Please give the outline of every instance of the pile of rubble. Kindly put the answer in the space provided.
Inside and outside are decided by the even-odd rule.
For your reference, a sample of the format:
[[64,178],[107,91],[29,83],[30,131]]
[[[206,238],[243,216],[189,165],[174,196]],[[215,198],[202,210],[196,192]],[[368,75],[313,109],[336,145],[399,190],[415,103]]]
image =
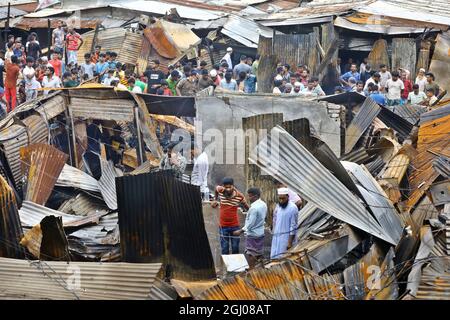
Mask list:
[[[450,107],[448,101],[429,113],[422,106],[405,105],[388,108],[381,107],[368,97],[360,102],[347,107],[351,113],[346,117],[344,154],[339,160],[328,146],[315,134],[307,119],[295,131],[288,127],[276,126],[268,137],[261,141],[250,156],[250,162],[291,188],[308,202],[299,212],[298,243],[276,261],[270,261],[266,265],[224,280],[197,296],[198,299],[384,299],[449,299],[448,285],[450,277],[450,171]],[[278,152],[274,153],[271,147],[278,142]],[[334,96],[327,99],[338,99]]]

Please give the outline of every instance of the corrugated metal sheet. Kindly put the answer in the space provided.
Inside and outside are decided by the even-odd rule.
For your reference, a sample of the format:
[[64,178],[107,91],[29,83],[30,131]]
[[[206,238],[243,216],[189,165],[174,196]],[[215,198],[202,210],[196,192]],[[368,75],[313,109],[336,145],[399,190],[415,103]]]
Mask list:
[[176,45],[172,38],[167,35],[160,21],[156,22],[156,23],[149,26],[144,30],[144,34],[157,54],[164,58],[169,59],[174,59],[182,54]]
[[381,110],[377,117],[390,128],[396,131],[401,139],[401,140],[405,140],[409,135],[413,127],[411,123],[402,117],[396,114],[387,108],[385,107],[381,107]]
[[104,212],[106,213],[109,210],[102,200],[92,197],[91,197],[84,193],[79,193],[77,196],[66,201],[57,209],[60,211],[68,214],[72,214],[78,216],[86,216],[93,213]]
[[125,121],[133,121],[134,117],[134,105],[133,100],[127,99],[97,99],[99,100],[91,99],[85,99],[72,97],[71,102],[69,107],[74,117],[80,117],[88,119],[108,120]]
[[69,156],[48,144],[37,143],[20,149],[23,172],[27,178],[25,195],[24,199],[32,201],[38,204],[44,205],[52,193],[54,186],[63,167]]
[[398,284],[396,278],[396,269],[394,263],[394,257],[395,253],[393,248],[391,247],[388,252],[382,264],[380,270],[381,274],[379,280],[380,280],[379,287],[377,286],[371,290],[369,292],[366,297],[366,300],[397,300],[399,292]]
[[408,208],[413,207],[419,200],[434,181],[439,175],[439,174],[433,167],[432,163],[436,156],[435,153],[428,152],[431,149],[443,152],[449,150],[450,142],[449,136],[450,134],[450,114],[441,118],[421,124],[419,129],[417,147],[418,155],[412,159],[411,164],[414,169],[409,175],[408,179],[411,191],[407,204]]
[[225,279],[212,288],[207,290],[196,297],[197,300],[310,300],[340,300],[345,298],[342,289],[342,280],[341,275],[328,275],[320,276],[311,271],[305,269],[290,261],[288,261],[266,268],[256,268],[244,274]]
[[431,2],[424,0],[414,2],[402,0],[391,0],[383,1],[380,0],[367,4],[355,7],[358,11],[375,15],[395,17],[396,18],[442,24],[446,25],[450,25],[450,11],[448,8],[448,2],[444,1],[435,1]]
[[72,187],[88,191],[100,192],[98,181],[88,174],[78,169],[67,164],[65,164],[62,170],[57,179],[56,184],[58,186],[68,187]]
[[425,220],[432,219],[437,219],[439,214],[435,207],[428,196],[425,196],[417,205],[411,213],[411,217],[415,224],[415,229],[418,230],[421,228],[424,223]]
[[0,257],[22,258],[24,253],[19,244],[20,240],[23,236],[23,233],[18,214],[16,200],[14,193],[12,189],[4,178],[0,175]]
[[15,185],[20,185],[22,175],[21,168],[20,149],[28,145],[29,141],[28,136],[26,132],[26,128],[17,124],[14,124],[0,131],[0,144],[4,152],[15,181]]
[[444,181],[438,182],[431,185],[429,192],[430,192],[433,203],[436,206],[442,205],[448,203],[450,203],[450,180],[446,180]]
[[359,31],[363,32],[374,33],[389,35],[411,34],[414,33],[422,33],[424,29],[411,26],[412,27],[403,27],[395,26],[380,24],[367,24],[355,23],[346,18],[341,17],[337,17],[334,21],[334,25],[337,27],[348,29],[355,31]]
[[89,241],[96,244],[105,244],[110,243],[115,244],[119,241],[108,241],[104,238],[109,234],[118,227],[118,213],[111,213],[101,217],[97,225],[92,226],[88,226],[76,231],[69,234],[69,240],[75,237],[80,239],[84,241]]
[[391,55],[392,62],[392,70],[399,70],[399,68],[405,69],[410,71],[411,73],[415,74],[417,57],[417,44],[415,38],[392,38],[392,57]]
[[439,174],[445,178],[449,179],[450,177],[450,158],[442,156],[437,156],[433,161],[433,167]]
[[116,189],[115,178],[120,176],[116,170],[112,162],[110,161],[106,161],[100,157],[101,168],[102,174],[98,182],[101,193],[105,202],[110,209],[115,210],[117,209],[117,200]]
[[380,111],[380,107],[374,100],[370,98],[366,98],[358,113],[352,121],[348,127],[346,131],[345,148],[345,153],[349,153],[357,143],[359,139],[376,117]]
[[[161,263],[147,264],[113,263],[78,262],[54,262],[32,261],[0,258],[0,281],[2,285],[0,292],[1,297],[21,299],[36,299],[73,300],[77,299],[88,300],[100,300],[113,299],[117,300],[128,299],[148,299],[152,287],[156,277],[161,268]],[[75,274],[80,274],[80,282],[73,280]]]
[[[19,17],[17,16],[22,16],[28,13],[28,12],[22,10],[16,9],[18,8],[11,7],[10,9],[10,13],[9,17],[12,18]],[[8,7],[0,7],[0,20],[7,19],[8,15]]]
[[368,268],[372,268],[372,266],[381,266],[383,261],[384,255],[381,248],[377,244],[373,244],[370,249],[368,253],[355,264],[346,268],[343,273],[343,275],[345,282],[345,286],[346,298],[350,300],[363,300],[369,291],[367,284],[369,284],[368,279],[372,274],[372,271]]
[[43,118],[40,114],[34,114],[29,116],[22,120],[27,129],[29,137],[29,140],[35,143],[44,143],[48,142],[49,131],[47,122]]
[[319,64],[319,53],[317,47],[317,41],[320,39],[318,29],[319,28],[315,28],[315,32],[307,34],[276,34],[273,39],[273,53],[277,54],[282,63],[286,63],[292,66],[297,66],[298,64],[302,64],[306,65],[310,68],[311,74],[315,74],[316,69]]
[[393,112],[398,115],[400,116],[409,122],[414,125],[418,122],[422,114],[426,112],[426,107],[418,105],[413,105],[405,104],[407,105],[402,105],[394,106],[394,108]]
[[283,123],[283,113],[275,113],[273,114],[265,114],[244,118],[242,120],[242,127],[245,132],[254,132],[255,135],[245,140],[245,166],[244,170],[246,177],[246,190],[251,187],[258,187],[261,191],[261,197],[266,202],[268,210],[266,220],[272,226],[272,214],[278,199],[278,196],[276,192],[276,187],[274,184],[274,179],[270,176],[266,175],[258,166],[249,162],[248,158],[250,153],[263,137],[260,132],[269,132],[274,127]]
[[255,150],[250,156],[251,161],[287,185],[291,186],[293,190],[318,207],[337,218],[390,243],[394,244],[396,243],[381,227],[354,195],[340,183],[338,179],[322,166],[318,160],[312,156],[308,150],[280,127],[276,127],[268,137],[260,143]]
[[192,32],[190,28],[184,24],[174,23],[164,20],[159,20],[165,32],[175,43],[179,50],[183,51],[183,52],[187,50],[191,47],[200,44],[201,40],[196,34]]
[[395,244],[398,244],[403,232],[404,225],[398,215],[397,211],[383,190],[367,169],[363,166],[358,165],[350,162],[342,161],[343,166],[352,174],[359,183],[358,187],[366,202],[370,208],[378,222],[385,231],[395,242]]
[[265,27],[257,23],[252,20],[248,19],[235,15],[230,15],[226,23],[225,23],[221,32],[222,33],[248,47],[257,48],[259,40],[260,34],[266,38],[272,38],[273,34],[273,30],[271,28]]
[[[132,262],[159,261],[164,263],[166,271],[174,278],[182,280],[203,280],[215,278],[214,262],[210,249],[203,219],[201,198],[199,188],[179,181],[165,172],[160,172],[131,176],[126,176],[116,179],[119,210],[119,221],[122,256],[123,260]],[[177,195],[176,200],[173,195]]]
[[55,210],[49,208],[29,201],[24,201],[21,208],[19,210],[20,220],[22,225],[26,227],[32,227],[41,222],[44,217],[52,215],[58,217],[62,217],[63,227],[77,227],[92,224],[98,223],[101,217],[108,214],[104,212],[94,213],[90,215],[85,217],[81,216],[76,216],[68,214]]
[[183,5],[179,4],[170,3],[157,1],[129,1],[125,3],[115,3],[110,5],[111,7],[131,10],[156,14],[161,15],[165,15],[170,9],[175,8],[177,12],[182,18],[196,20],[215,20],[226,14],[217,10],[209,10],[196,8],[193,6],[189,6],[189,1],[183,1]]
[[125,32],[125,37],[121,49],[118,53],[117,61],[121,61],[133,64],[135,64],[138,59],[139,53],[141,52],[143,41],[143,37],[141,33]]
[[438,119],[448,115],[450,115],[450,104],[446,105],[428,112],[426,112],[420,115],[420,125],[421,125],[430,121]]
[[35,110],[41,114],[47,121],[53,118],[62,113],[66,110],[67,102],[67,100],[65,96],[59,92],[57,92],[54,96],[50,98],[38,103],[38,104],[35,108]]

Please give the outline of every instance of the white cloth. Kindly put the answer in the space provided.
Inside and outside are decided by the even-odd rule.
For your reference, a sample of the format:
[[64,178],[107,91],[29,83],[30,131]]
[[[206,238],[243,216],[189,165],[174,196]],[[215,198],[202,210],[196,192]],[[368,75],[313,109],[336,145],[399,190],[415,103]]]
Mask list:
[[427,96],[426,95],[423,91],[418,91],[420,92],[416,95],[414,92],[410,92],[408,96],[408,101],[412,104],[419,104],[425,100],[426,100]]
[[230,53],[226,53],[222,59],[220,60],[226,60],[226,61],[228,65],[228,70],[233,70],[233,66],[232,64],[231,57]]
[[[296,205],[292,202],[288,202],[287,208],[282,208],[279,204],[275,207],[273,218],[273,231],[271,251],[271,259],[281,258],[279,256],[287,251],[287,247],[290,236],[295,236],[298,223],[298,209]],[[295,237],[293,243],[295,243]]]
[[386,93],[386,98],[390,100],[397,100],[401,99],[401,90],[405,89],[404,84],[402,80],[398,79],[395,81],[391,79],[389,79],[386,83],[386,87],[388,90],[387,95]]
[[384,72],[384,73],[380,71],[379,74],[380,72],[380,83],[381,87],[385,87],[388,80],[392,78],[391,73],[388,71]]
[[27,78],[27,76],[31,76],[34,77],[35,73],[35,69],[32,67],[25,66],[23,69],[22,73],[24,78]]
[[73,64],[77,64],[77,58],[78,60],[77,56],[78,52],[77,50],[67,50],[68,63],[69,65],[72,61]]
[[277,194],[280,195],[289,195],[289,189],[287,188],[282,187],[284,188],[278,188],[277,190]]
[[427,80],[425,76],[422,79],[418,77],[416,77],[415,84],[418,84],[419,86],[419,91],[425,92],[425,87],[427,83]]
[[367,90],[368,89],[368,85],[371,83],[372,83],[379,86],[379,83],[376,83],[374,79],[372,77],[370,78],[366,81],[366,82],[363,90]]
[[206,152],[202,152],[194,161],[194,165],[193,166],[191,182],[193,185],[200,186],[200,191],[203,193],[209,193],[208,185],[207,180],[209,168],[208,156],[207,156]]
[[363,61],[360,65],[360,74],[364,73],[366,70],[366,65]]
[[[50,79],[48,79],[48,76],[45,76],[42,82],[42,86],[45,88],[61,88],[61,81],[59,77],[55,76],[54,76]],[[48,95],[49,91],[50,90],[45,90],[44,93],[44,95]]]
[[103,85],[110,86],[112,81],[116,80],[120,80],[118,78],[114,77],[108,78],[110,77],[106,77],[102,82]]

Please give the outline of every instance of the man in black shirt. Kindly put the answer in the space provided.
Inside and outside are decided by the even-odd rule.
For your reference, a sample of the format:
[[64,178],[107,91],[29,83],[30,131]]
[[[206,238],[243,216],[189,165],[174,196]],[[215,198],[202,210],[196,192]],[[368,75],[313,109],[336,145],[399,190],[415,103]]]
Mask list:
[[148,93],[152,94],[156,94],[157,90],[160,85],[162,80],[166,78],[164,72],[159,69],[160,65],[160,61],[156,59],[150,62],[149,67],[144,73],[144,76],[147,77],[148,91]]

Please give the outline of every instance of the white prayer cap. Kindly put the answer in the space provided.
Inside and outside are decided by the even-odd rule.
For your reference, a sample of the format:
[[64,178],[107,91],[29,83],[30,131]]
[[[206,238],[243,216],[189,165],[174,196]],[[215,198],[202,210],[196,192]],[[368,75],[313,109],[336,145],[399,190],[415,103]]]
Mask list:
[[275,78],[275,80],[280,81],[284,80],[282,79],[284,78],[280,75],[277,75]]
[[212,77],[216,77],[217,75],[217,71],[214,69],[213,68],[210,72],[210,76]]
[[288,195],[289,191],[288,188],[279,188],[277,191],[278,195]]
[[294,85],[294,87],[301,87],[302,84],[299,82],[295,82]]
[[423,68],[421,68],[418,70],[425,73],[427,71]]
[[232,52],[234,50],[230,47],[228,47],[226,51],[228,52]]

